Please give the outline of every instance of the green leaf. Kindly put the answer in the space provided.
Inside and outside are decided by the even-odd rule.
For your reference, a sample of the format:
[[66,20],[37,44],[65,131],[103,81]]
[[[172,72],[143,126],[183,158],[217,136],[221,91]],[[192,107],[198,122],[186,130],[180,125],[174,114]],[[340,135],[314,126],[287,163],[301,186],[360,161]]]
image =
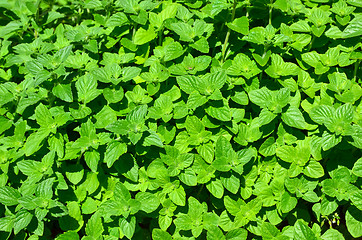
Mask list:
[[205,37],[201,37],[200,39],[189,45],[191,47],[201,52],[202,53],[203,53],[207,54],[209,51],[209,44],[206,38]]
[[159,200],[154,194],[146,192],[140,192],[136,194],[135,199],[139,201],[141,204],[140,210],[141,210],[147,213],[150,213],[156,210],[158,207],[160,203]]
[[343,240],[345,239],[343,235],[338,230],[334,229],[329,229],[320,237],[324,240]]
[[188,98],[187,102],[187,106],[189,109],[193,109],[193,110],[205,104],[208,100],[205,96],[202,95],[195,91],[193,92],[192,92]]
[[179,86],[185,93],[190,94],[194,91],[196,90],[197,82],[200,81],[197,77],[189,75],[185,75],[187,76],[180,76],[176,77],[177,82]]
[[177,205],[182,206],[184,206],[186,201],[186,194],[183,187],[181,186],[172,191],[169,195],[170,199]]
[[12,122],[8,119],[3,116],[0,116],[0,134],[1,134],[12,126]]
[[27,227],[31,221],[33,217],[33,216],[31,213],[24,209],[21,209],[20,211],[16,213],[15,217],[14,226],[14,234],[18,234],[21,230]]
[[227,106],[219,107],[215,107],[211,106],[206,109],[207,114],[214,118],[224,122],[229,121],[231,121],[232,117],[232,112],[231,112],[229,107]]
[[320,124],[324,124],[325,122],[329,122],[333,118],[335,111],[333,107],[332,106],[324,105],[319,105],[311,110],[310,115],[311,119],[317,123]]
[[38,124],[42,127],[47,127],[52,124],[53,120],[52,115],[47,107],[41,103],[36,107],[35,112],[35,117]]
[[118,12],[111,15],[107,21],[106,24],[107,27],[120,27],[128,23],[128,20],[127,15],[122,12]]
[[[56,54],[54,56],[54,60],[59,64],[65,62],[68,57],[69,57],[72,52],[73,45],[68,45],[70,46],[67,46],[63,48],[56,52]],[[49,20],[49,15],[48,18]],[[59,14],[58,12],[57,14]],[[63,15],[62,13],[61,15]]]
[[271,55],[271,51],[270,50],[268,51],[264,54],[261,55],[254,53],[252,55],[258,64],[262,66],[265,66],[269,60]]
[[172,240],[172,236],[168,233],[167,232],[160,229],[155,229],[157,228],[153,229],[152,234],[152,239],[157,240]]
[[307,224],[302,221],[304,220],[297,220],[297,221],[294,226],[294,239],[299,240],[317,240],[317,238],[314,232],[309,228]]
[[349,232],[354,238],[358,238],[362,236],[362,224],[361,213],[362,211],[353,206],[350,206],[347,210],[345,218],[346,220],[346,225]]
[[362,210],[362,193],[361,191],[357,191],[353,193],[354,194],[350,196],[350,199],[353,204],[360,210]]
[[109,169],[120,156],[127,152],[127,146],[125,143],[117,142],[111,142],[107,147],[106,152],[104,157],[104,161],[107,165],[107,166]]
[[276,54],[272,54],[271,57],[272,64],[264,71],[271,77],[274,78],[278,78],[281,76],[297,75],[299,71],[299,67],[295,64],[290,62],[285,62],[283,58],[281,56]]
[[51,199],[53,196],[53,191],[52,189],[53,183],[55,179],[53,178],[49,178],[43,181],[38,184],[35,192],[36,196],[41,197],[47,199]]
[[124,95],[123,87],[118,90],[106,88],[104,89],[103,90],[103,95],[106,100],[110,103],[115,103],[119,102],[123,99]]
[[149,26],[148,30],[146,30],[143,28],[139,28],[136,32],[134,36],[133,43],[137,45],[142,45],[147,43],[154,39],[157,35],[154,31],[153,27]]
[[21,28],[22,24],[20,21],[10,21],[9,23],[0,27],[0,38],[7,38],[11,36],[12,34],[12,33]]
[[359,15],[355,15],[355,18],[350,21],[347,27],[343,30],[342,35],[345,38],[350,38],[360,36],[362,35],[362,27],[361,25],[362,17],[359,13]]
[[181,44],[178,42],[172,42],[171,44],[167,45],[165,50],[164,61],[168,61],[173,60],[183,55],[184,51]]
[[121,1],[123,0],[117,0],[115,3],[115,4],[117,7],[121,7],[126,13],[137,14],[137,12],[135,10],[138,5],[138,2],[140,1],[134,0],[127,0]]
[[95,239],[97,239],[102,236],[102,234],[104,230],[102,222],[101,215],[98,213],[94,213],[88,221],[86,225],[85,231],[88,236],[92,236]]
[[262,235],[263,239],[270,239],[277,238],[279,234],[280,236],[280,232],[274,225],[270,224],[272,223],[264,222],[261,226]]
[[172,24],[171,23],[172,30],[177,33],[180,37],[180,40],[188,42],[193,42],[193,39],[195,35],[194,31],[192,28],[192,26],[186,23],[181,22],[177,22]]
[[358,7],[362,7],[362,3],[358,0],[347,0],[347,3],[354,6]]
[[123,233],[128,239],[132,239],[133,236],[135,232],[136,223],[136,219],[135,216],[133,216],[128,220],[124,218],[120,218],[119,223],[119,225],[120,229]]
[[235,31],[244,35],[247,35],[249,32],[249,21],[247,17],[243,16],[244,17],[237,18],[231,23],[227,23],[227,26],[231,29]]
[[192,229],[192,221],[191,217],[187,214],[185,214],[181,213],[177,215],[177,217],[174,221],[175,226],[180,229],[183,230],[188,230]]
[[215,152],[215,160],[212,164],[217,170],[226,172],[230,170],[231,168],[231,164],[228,164],[234,161],[236,162],[237,161],[236,157],[237,158],[236,154],[233,149],[231,144],[230,143],[225,137],[221,136],[222,137],[219,137],[216,143]]
[[52,89],[53,94],[57,97],[64,101],[69,102],[73,102],[73,96],[71,88],[71,84],[60,84],[56,86]]
[[353,173],[359,177],[362,177],[362,158],[359,158],[354,164],[352,171]]
[[75,85],[77,90],[78,96],[78,100],[84,103],[84,104],[88,103],[96,98],[101,92],[97,87],[97,82],[95,78],[90,74],[87,74],[78,79]]
[[249,92],[249,95],[250,101],[259,106],[263,108],[266,108],[272,100],[272,94],[270,90],[264,87],[256,90],[254,90]]
[[287,213],[291,211],[296,207],[297,203],[298,202],[296,198],[292,197],[288,192],[284,192],[282,196],[281,195],[280,205],[280,209],[283,213]]
[[93,151],[89,151],[85,153],[84,154],[84,158],[87,165],[91,170],[93,172],[97,172],[98,164],[98,163],[100,159],[100,153],[94,150]]
[[77,202],[73,201],[71,201],[67,203],[67,207],[69,214],[67,216],[60,218],[59,223],[60,227],[63,231],[74,230],[72,231],[77,231],[82,227],[84,223],[83,218],[80,207]]
[[314,160],[312,160],[308,162],[308,163],[305,167],[303,171],[303,173],[307,176],[311,178],[320,178],[324,176],[324,170],[322,165],[318,162]]
[[[1,231],[9,233],[8,235],[10,236],[11,233],[13,228],[14,220],[12,217],[8,216],[6,217],[0,218],[0,227]],[[2,236],[4,236],[3,234]]]
[[222,183],[225,188],[226,189],[232,193],[235,194],[239,191],[240,187],[240,179],[236,176],[233,174],[224,174],[226,175],[222,175],[221,178],[220,177]]
[[197,134],[203,131],[204,131],[205,128],[202,122],[196,116],[186,117],[185,125],[187,132],[191,135]]
[[42,141],[50,134],[50,131],[46,129],[41,128],[36,132],[31,134],[27,139],[24,146],[25,155],[28,156],[29,156],[36,152],[40,149]]
[[238,229],[234,229],[228,232],[227,232],[226,236],[226,240],[246,240],[247,238],[248,233],[247,230],[240,228]]
[[224,194],[224,188],[221,181],[222,180],[216,179],[212,180],[206,185],[206,187],[210,193],[217,198],[222,198],[222,197]]
[[118,182],[115,187],[114,192],[114,196],[116,200],[118,200],[128,202],[131,198],[131,196],[127,188],[122,183]]
[[302,114],[298,108],[294,107],[290,107],[286,112],[282,114],[282,118],[283,122],[289,126],[294,127],[300,129],[306,129],[308,125],[305,120]]
[[276,152],[276,146],[274,137],[269,137],[269,138],[265,140],[263,144],[260,146],[259,150],[260,154],[261,154],[266,157],[274,155]]
[[226,239],[221,229],[215,226],[212,226],[209,230],[208,228],[207,235],[207,240],[224,240]]
[[99,112],[94,116],[97,121],[95,125],[96,128],[104,128],[117,120],[117,115],[115,111],[111,108],[108,106],[104,106],[100,112]]
[[281,159],[286,162],[293,162],[293,157],[297,156],[296,155],[296,151],[293,146],[289,146],[283,145],[285,146],[278,147],[276,150],[276,155]]
[[260,73],[261,71],[257,66],[255,62],[251,60],[248,56],[242,53],[238,53],[235,57],[232,62],[232,65],[227,69],[227,73],[228,75],[237,76],[243,76],[249,79],[254,76]]
[[155,146],[162,147],[164,146],[162,141],[159,135],[156,133],[152,131],[150,131],[150,135],[145,138],[143,145],[146,146],[151,146],[151,145]]
[[55,240],[79,240],[79,235],[75,232],[67,231],[69,232],[66,232],[60,235],[59,234]]
[[326,151],[337,145],[337,144],[341,142],[342,138],[342,136],[336,137],[336,135],[335,134],[331,134],[326,131],[325,131],[322,136],[322,148],[325,152]]
[[21,196],[19,192],[16,190],[12,188],[7,186],[2,186],[4,187],[0,187],[0,201],[3,205],[8,206],[18,205],[18,200]]

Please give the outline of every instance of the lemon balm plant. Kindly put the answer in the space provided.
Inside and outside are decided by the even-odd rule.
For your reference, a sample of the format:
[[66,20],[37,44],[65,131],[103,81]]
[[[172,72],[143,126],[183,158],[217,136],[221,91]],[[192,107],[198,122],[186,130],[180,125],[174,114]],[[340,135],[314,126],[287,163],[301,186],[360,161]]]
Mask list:
[[362,16],[362,0],[85,0],[0,0],[0,239],[110,240],[123,239],[185,240],[190,239],[226,240],[265,239],[328,240],[361,238],[362,234],[362,106],[361,102]]

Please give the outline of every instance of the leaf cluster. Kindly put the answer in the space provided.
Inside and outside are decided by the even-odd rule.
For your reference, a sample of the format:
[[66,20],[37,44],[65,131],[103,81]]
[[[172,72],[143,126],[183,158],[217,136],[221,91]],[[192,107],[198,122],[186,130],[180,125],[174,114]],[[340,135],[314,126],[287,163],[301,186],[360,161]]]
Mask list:
[[114,240],[119,239],[189,240],[276,239],[317,240],[361,238],[362,234],[362,79],[361,61],[362,57],[362,0],[121,0],[0,0],[0,239]]

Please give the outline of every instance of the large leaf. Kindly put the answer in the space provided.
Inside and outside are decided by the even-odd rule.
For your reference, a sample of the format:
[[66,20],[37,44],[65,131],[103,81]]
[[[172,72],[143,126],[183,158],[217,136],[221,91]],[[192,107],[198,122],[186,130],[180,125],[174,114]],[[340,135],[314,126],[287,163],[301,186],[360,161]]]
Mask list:
[[353,206],[352,206],[347,209],[347,210],[345,218],[346,218],[346,224],[347,228],[350,233],[354,238],[358,238],[362,236],[362,227],[361,210],[360,210]]

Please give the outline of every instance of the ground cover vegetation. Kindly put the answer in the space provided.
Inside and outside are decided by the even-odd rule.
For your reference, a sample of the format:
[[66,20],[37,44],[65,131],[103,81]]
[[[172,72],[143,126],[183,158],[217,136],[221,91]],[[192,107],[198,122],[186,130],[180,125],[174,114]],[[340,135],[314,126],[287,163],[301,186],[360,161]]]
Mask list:
[[335,240],[360,238],[362,234],[362,133],[361,72],[362,0],[180,0],[176,1],[138,0],[0,0],[0,239],[114,240],[119,239],[179,240],[184,239],[233,240],[258,239]]

